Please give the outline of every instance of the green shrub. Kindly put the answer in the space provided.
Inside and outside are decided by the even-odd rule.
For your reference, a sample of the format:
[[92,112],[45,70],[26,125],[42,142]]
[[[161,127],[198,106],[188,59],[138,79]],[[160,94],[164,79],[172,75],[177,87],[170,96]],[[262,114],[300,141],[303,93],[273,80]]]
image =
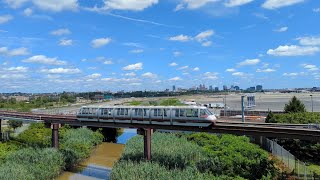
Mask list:
[[60,141],[60,151],[64,154],[66,161],[66,168],[69,169],[71,168],[82,160],[86,158],[90,155],[92,148],[96,145],[102,142],[103,138],[102,134],[98,132],[94,132],[86,128],[80,128],[78,129],[69,129],[65,131]]
[[169,99],[164,99],[160,101],[160,106],[183,106],[186,104],[181,103],[178,99],[174,98],[167,98]]
[[313,112],[315,113],[309,112],[302,112],[298,113],[293,113],[277,114],[267,115],[270,117],[266,119],[266,122],[271,123],[282,123],[299,124],[304,124],[313,123],[320,124],[320,113]]
[[7,142],[8,143],[1,143],[0,141],[0,162],[8,155],[19,149],[19,146],[15,144]]
[[198,169],[202,172],[206,171],[210,171],[211,173],[220,175],[221,174],[232,176],[238,175],[245,178],[252,179],[260,179],[267,176],[271,175],[276,176],[276,170],[273,165],[274,163],[268,160],[269,154],[265,151],[261,149],[256,145],[252,144],[247,137],[242,136],[224,135],[218,136],[213,134],[203,133],[194,133],[196,134],[185,135],[188,139],[203,147],[208,155],[209,158],[206,158],[200,161],[197,165]]
[[[173,134],[153,133],[151,143],[152,153],[152,161],[160,164],[166,167],[171,168],[179,168],[183,169],[190,165],[193,161],[197,160],[202,153],[203,152],[202,148],[190,142],[188,142],[186,138],[178,138]],[[121,159],[135,161],[140,161],[144,159],[143,154],[144,145],[142,136],[137,136],[132,138],[127,142],[123,153]]]
[[28,146],[33,147],[41,147],[39,148],[50,147],[51,145],[51,140],[52,132],[50,128],[45,128],[45,125],[42,123],[32,123],[27,130],[26,130],[18,135],[15,139],[17,141],[24,143]]
[[64,166],[64,160],[63,155],[56,150],[51,148],[39,149],[26,148],[15,152],[9,155],[5,159],[5,163],[0,166],[0,179],[36,179],[41,180],[52,179],[60,173]]
[[164,166],[159,165],[158,163],[152,162],[140,162],[138,165],[136,162],[128,161],[120,161],[114,165],[111,175],[110,179],[115,180],[125,180],[129,179],[134,180],[148,179],[167,180],[229,180],[231,179],[240,180],[244,179],[240,177],[230,177],[224,176],[216,177],[211,174],[205,173],[200,173],[195,169],[189,167],[183,170],[179,169],[173,169],[169,170]]

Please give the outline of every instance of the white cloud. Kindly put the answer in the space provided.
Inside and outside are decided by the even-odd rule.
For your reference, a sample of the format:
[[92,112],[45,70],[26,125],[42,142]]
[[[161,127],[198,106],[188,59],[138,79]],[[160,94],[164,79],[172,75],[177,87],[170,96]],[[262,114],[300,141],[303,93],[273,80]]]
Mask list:
[[180,67],[176,70],[185,70],[189,68],[189,66],[183,66],[181,67]]
[[15,74],[9,73],[11,74],[0,74],[0,79],[11,79],[9,80],[16,79],[22,79],[26,78],[26,75],[22,74]]
[[71,69],[67,68],[54,68],[52,69],[42,69],[39,71],[43,73],[54,74],[76,74],[81,72],[80,69],[76,68]]
[[195,36],[195,40],[199,41],[197,42],[201,42],[205,41],[214,34],[214,31],[212,30],[206,30],[208,31],[204,31]]
[[144,9],[152,6],[153,5],[158,3],[158,0],[105,0],[104,3],[105,3],[105,7],[103,8],[108,9],[124,10],[128,10],[139,11],[144,10]]
[[122,70],[142,70],[143,68],[143,63],[140,62],[140,63],[133,64],[123,67]]
[[318,71],[319,69],[316,65],[308,64],[302,64],[303,67],[309,71]]
[[142,74],[142,77],[149,78],[156,78],[157,76],[157,75],[150,72],[149,72]]
[[267,68],[265,69],[257,69],[256,72],[265,72],[266,73],[273,72],[277,71],[275,69]]
[[178,81],[183,80],[181,78],[177,76],[177,77],[170,78],[169,81]]
[[228,68],[230,69],[226,69],[226,72],[235,72],[237,70],[233,68]]
[[33,14],[33,10],[30,8],[26,8],[23,12],[24,15],[27,16],[31,16]]
[[246,59],[246,60],[239,63],[238,64],[239,66],[254,65],[258,64],[260,61],[260,59]]
[[59,45],[64,46],[71,46],[73,44],[73,40],[69,39],[60,39]]
[[27,48],[23,48],[25,47],[10,50],[6,47],[1,47],[0,50],[0,54],[8,56],[19,56],[28,55],[29,53]]
[[316,46],[320,45],[320,37],[310,36],[312,37],[300,37],[296,39],[300,41],[298,42],[302,45],[309,46]]
[[50,34],[57,36],[66,35],[71,34],[71,31],[69,29],[65,28],[61,29],[58,29],[53,31],[52,30]]
[[136,76],[136,73],[132,72],[124,74],[124,76]]
[[21,5],[30,0],[4,0],[4,2],[8,4],[11,8],[17,8],[21,7]]
[[170,63],[169,66],[173,66],[171,67],[176,66],[178,65],[178,64],[174,62]]
[[304,0],[267,0],[263,3],[262,7],[268,9],[275,9],[287,6],[289,6],[299,3],[304,2]]
[[205,47],[208,47],[212,45],[212,42],[210,41],[205,41],[207,42],[203,42],[201,45]]
[[170,36],[169,40],[174,41],[186,42],[192,39],[191,37],[190,37],[182,34],[177,36],[171,37]]
[[175,7],[174,12],[178,11],[182,9],[184,9],[184,4],[179,4]]
[[316,8],[312,10],[314,11],[312,12],[320,13],[320,8]]
[[130,53],[135,53],[136,54],[143,53],[145,51],[142,49],[134,49],[136,50],[131,50]]
[[181,4],[186,4],[188,9],[196,9],[204,6],[208,4],[209,3],[217,2],[221,0],[182,0]]
[[22,62],[31,63],[35,63],[51,65],[64,65],[68,63],[65,61],[58,60],[55,56],[55,58],[49,58],[43,55],[36,55],[34,56],[33,56],[27,59],[23,60],[22,61]]
[[0,16],[0,24],[2,24],[7,22],[13,19],[13,16],[9,15],[4,15]]
[[283,76],[294,77],[299,75],[299,73],[284,73]]
[[109,65],[113,64],[112,60],[108,60],[104,61],[104,64]]
[[192,70],[195,71],[199,71],[201,69],[198,67],[196,67]]
[[27,72],[28,71],[28,67],[19,66],[17,67],[4,68],[4,70],[12,72],[21,73]]
[[233,75],[232,76],[244,77],[248,76],[248,74],[241,72],[235,72],[231,74]]
[[87,76],[87,78],[93,79],[100,78],[102,75],[99,73],[94,73],[92,74]]
[[232,7],[241,6],[249,3],[253,1],[254,0],[228,0],[225,4],[226,7]]
[[275,56],[297,56],[312,55],[319,51],[320,51],[320,49],[317,47],[306,47],[293,45],[287,46],[289,45],[283,45],[285,46],[280,46],[275,49],[269,49],[267,52],[267,54]]
[[95,39],[91,41],[92,47],[97,48],[101,47],[110,43],[111,42],[111,38],[97,38],[99,39]]
[[288,30],[288,27],[282,27],[278,29],[273,30],[276,32],[284,32]]
[[77,10],[78,6],[78,0],[32,0],[35,5],[39,8],[43,10],[47,10],[57,12],[65,10]]
[[182,53],[178,51],[174,51],[176,52],[173,52],[173,54],[176,58],[177,57],[182,55]]
[[218,74],[220,73],[212,72],[206,72],[205,74],[204,72],[205,79],[214,80],[218,79]]

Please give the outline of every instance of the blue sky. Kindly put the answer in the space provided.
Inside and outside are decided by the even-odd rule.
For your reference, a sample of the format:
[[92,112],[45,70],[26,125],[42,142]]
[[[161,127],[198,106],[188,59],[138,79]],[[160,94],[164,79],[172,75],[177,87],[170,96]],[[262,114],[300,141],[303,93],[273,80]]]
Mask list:
[[89,1],[81,0],[0,0],[0,92],[43,92],[116,90],[162,90],[176,85],[176,87],[187,88],[204,83],[208,86],[237,85],[243,88],[260,84],[267,88],[319,87],[320,71],[320,1],[316,0],[93,0]]

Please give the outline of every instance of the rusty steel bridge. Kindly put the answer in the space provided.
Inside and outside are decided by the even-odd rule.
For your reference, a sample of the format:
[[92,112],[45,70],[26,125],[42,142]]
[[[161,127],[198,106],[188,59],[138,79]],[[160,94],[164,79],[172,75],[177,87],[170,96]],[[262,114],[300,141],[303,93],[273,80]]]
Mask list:
[[[245,123],[232,121],[226,119],[218,121],[215,125],[207,127],[184,126],[168,125],[161,125],[149,123],[149,124],[127,123],[111,122],[113,123],[86,121],[79,121],[75,115],[56,115],[33,113],[26,113],[10,111],[0,111],[0,120],[15,120],[37,122],[43,122],[51,124],[52,132],[52,146],[58,149],[59,145],[58,139],[59,127],[66,124],[73,126],[107,127],[110,128],[137,128],[139,134],[144,135],[144,151],[146,159],[151,159],[151,134],[154,129],[195,132],[222,133],[241,135],[247,135],[257,137],[265,137],[282,138],[297,139],[317,141],[320,142],[320,130],[319,125],[311,124],[288,124],[266,123],[253,123],[247,122]],[[1,122],[0,124],[0,133],[1,131]]]

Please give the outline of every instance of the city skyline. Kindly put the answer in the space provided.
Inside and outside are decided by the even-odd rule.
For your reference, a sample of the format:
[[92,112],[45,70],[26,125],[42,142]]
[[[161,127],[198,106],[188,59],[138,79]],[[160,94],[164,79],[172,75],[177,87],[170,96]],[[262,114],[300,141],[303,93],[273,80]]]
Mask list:
[[101,90],[119,91],[124,89],[128,91],[143,90],[157,90],[172,89],[172,84],[179,88],[187,88],[201,84],[222,89],[222,85],[245,87],[260,85],[265,89],[274,89],[302,87],[318,87],[320,76],[319,66],[320,52],[320,24],[316,23],[320,16],[320,3],[316,1],[300,0],[285,0],[281,1],[265,0],[261,1],[253,0],[238,1],[234,0],[201,1],[193,0],[160,1],[156,0],[135,0],[128,2],[121,0],[96,0],[88,2],[80,0],[59,0],[55,1],[43,0],[0,0],[1,11],[0,16],[0,79],[1,85],[0,92],[52,92],[73,91],[77,92]]

